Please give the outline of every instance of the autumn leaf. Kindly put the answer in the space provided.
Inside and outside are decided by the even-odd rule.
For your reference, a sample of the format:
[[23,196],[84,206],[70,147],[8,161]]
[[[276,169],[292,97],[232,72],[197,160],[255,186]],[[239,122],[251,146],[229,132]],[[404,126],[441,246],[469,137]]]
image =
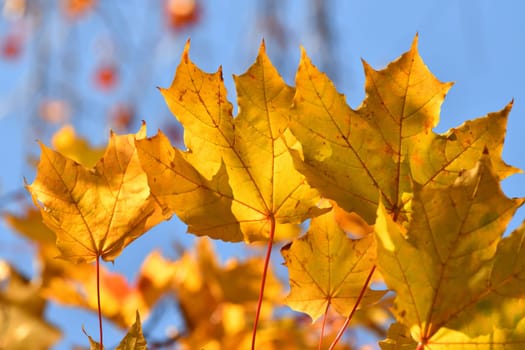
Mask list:
[[139,314],[137,311],[136,316],[136,320],[134,324],[133,324],[128,332],[117,347],[116,350],[147,350],[147,344],[142,332],[142,328]]
[[302,145],[302,152],[293,152],[296,168],[306,176],[309,183],[326,197],[334,200],[348,212],[357,212],[369,223],[374,223],[379,198],[388,211],[394,213],[396,218],[401,218],[406,211],[412,188],[413,179],[424,183],[443,182],[461,170],[471,168],[479,158],[485,146],[498,150],[490,153],[498,172],[505,176],[514,173],[516,169],[509,167],[500,160],[505,130],[506,116],[510,107],[496,115],[491,115],[466,124],[443,135],[437,135],[431,130],[438,124],[441,105],[451,84],[438,81],[427,68],[417,51],[417,36],[410,50],[384,69],[377,71],[364,62],[366,98],[357,110],[353,110],[346,104],[345,97],[337,92],[332,82],[313,65],[303,51],[296,78],[296,94],[294,98],[294,111],[290,128]]
[[61,253],[59,257],[76,262],[89,262],[101,257],[107,261],[112,261],[119,255],[123,248],[150,228],[164,219],[155,200],[151,195],[147,183],[147,178],[140,165],[134,145],[135,138],[144,138],[146,130],[144,126],[138,134],[118,136],[111,133],[109,144],[104,155],[92,169],[88,169],[74,161],[40,143],[42,153],[35,181],[27,187],[33,198],[34,203],[39,207],[45,224],[57,234],[57,245]]
[[423,133],[414,138],[410,153],[411,175],[415,181],[425,186],[431,183],[446,186],[453,182],[461,171],[474,167],[480,155],[486,147],[490,147],[491,158],[494,168],[500,180],[522,171],[506,164],[501,158],[508,116],[513,104],[509,103],[503,110],[472,120],[467,121],[457,128],[453,128],[443,134]]
[[[116,350],[146,350],[147,346],[146,341],[143,335],[141,322],[140,321],[140,317],[138,312],[136,312],[136,320],[127,333],[116,348]],[[84,333],[88,338],[90,345],[90,350],[103,350],[104,348],[100,343],[96,341],[83,329]]]
[[151,191],[158,198],[166,212],[174,212],[187,224],[189,232],[229,241],[245,241],[267,240],[275,225],[278,236],[279,224],[297,223],[323,212],[317,206],[319,195],[307,185],[303,176],[295,170],[287,148],[296,146],[296,141],[288,130],[289,112],[294,90],[285,84],[269,60],[262,45],[257,59],[247,72],[235,78],[238,96],[239,116],[232,118],[232,106],[227,100],[221,69],[213,74],[204,73],[190,61],[188,54],[189,43],[185,50],[173,82],[169,89],[160,89],[170,109],[185,128],[184,140],[188,149],[185,153],[172,147],[167,138],[160,132],[156,137],[137,141],[137,147],[143,167],[147,171]]
[[485,154],[475,168],[461,173],[453,184],[444,188],[435,188],[416,186],[412,203],[413,219],[406,227],[394,222],[384,206],[380,205],[376,225],[376,234],[378,241],[378,266],[389,288],[397,292],[394,311],[399,322],[409,329],[412,338],[427,349],[521,349],[525,343],[525,306],[522,299],[525,294],[523,266],[525,259],[523,248],[523,232],[514,233],[511,237],[501,239],[507,225],[517,208],[523,204],[524,199],[508,199],[500,189],[498,175],[492,167],[489,155]]
[[[309,231],[302,237],[283,247],[281,251],[288,269],[291,289],[286,302],[292,309],[307,313],[313,321],[326,312],[330,305],[342,316],[348,316],[356,304],[370,274],[375,265],[376,257],[374,235],[369,235],[357,240],[350,239],[337,224],[332,211],[312,219]],[[361,307],[369,304],[378,300],[384,295],[384,291],[376,291],[368,290],[360,303]]]

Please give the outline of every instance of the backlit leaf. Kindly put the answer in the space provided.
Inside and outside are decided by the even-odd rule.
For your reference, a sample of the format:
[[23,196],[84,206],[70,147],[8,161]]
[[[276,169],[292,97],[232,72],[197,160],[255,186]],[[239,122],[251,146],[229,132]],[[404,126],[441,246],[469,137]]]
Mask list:
[[[136,320],[119,344],[114,350],[146,350],[147,348],[146,340],[144,337],[142,330],[142,326],[140,321],[140,317],[138,312],[136,312]],[[88,338],[90,345],[90,350],[103,350],[104,348],[96,341],[89,335],[83,330]]]
[[277,236],[280,223],[299,223],[322,212],[317,206],[319,195],[306,184],[304,177],[295,170],[288,149],[297,143],[288,130],[289,112],[294,90],[285,84],[269,60],[262,45],[257,59],[247,72],[235,78],[238,96],[239,113],[236,118],[232,118],[232,106],[227,100],[221,70],[213,74],[206,74],[191,62],[188,55],[189,45],[187,45],[170,89],[160,89],[170,109],[185,128],[184,142],[189,149],[185,152],[173,148],[161,132],[153,138],[136,141],[144,169],[148,172],[149,184],[152,192],[162,204],[165,211],[174,212],[187,224],[189,232],[229,241],[245,241],[266,240],[273,225],[277,224]]
[[89,169],[41,144],[41,158],[34,183],[27,186],[35,203],[40,209],[44,222],[57,234],[57,244],[62,258],[78,262],[90,262],[101,256],[105,261],[113,261],[123,248],[150,228],[164,219],[154,198],[150,195],[146,176],[141,167],[134,146],[135,137],[140,138],[145,137],[145,127],[136,135],[118,136],[112,133],[105,154],[97,163],[93,169]]
[[384,69],[376,71],[364,62],[366,81],[366,98],[357,110],[353,110],[346,104],[345,97],[337,92],[331,81],[312,64],[304,52],[297,72],[294,105],[295,111],[292,118],[291,129],[303,147],[303,154],[293,151],[296,168],[305,175],[309,183],[326,197],[334,200],[348,212],[356,212],[370,223],[374,222],[379,198],[387,210],[403,220],[414,180],[426,185],[437,182],[443,185],[461,170],[473,167],[486,146],[495,149],[491,153],[496,169],[503,177],[514,173],[518,170],[508,166],[501,160],[501,152],[505,131],[505,122],[510,106],[500,112],[467,123],[442,135],[435,134],[431,129],[438,124],[441,105],[451,84],[438,81],[427,68],[417,52],[417,36],[410,50]]
[[139,314],[137,311],[136,316],[136,321],[131,327],[128,332],[117,347],[116,350],[147,350],[147,344],[142,332],[142,328]]
[[502,110],[477,119],[467,121],[457,128],[453,128],[444,134],[427,133],[418,135],[413,141],[410,154],[411,172],[413,179],[424,186],[430,183],[445,185],[451,184],[461,171],[474,167],[485,147],[490,147],[490,152],[494,168],[500,180],[521,171],[505,164],[501,158],[508,116],[512,106],[512,102]]
[[521,298],[525,295],[524,272],[523,232],[518,232],[508,238],[500,239],[517,208],[523,204],[523,199],[508,199],[499,188],[499,178],[493,169],[488,155],[484,155],[476,167],[461,174],[453,185],[443,188],[416,187],[413,200],[413,221],[406,227],[394,222],[383,206],[379,207],[376,228],[378,243],[378,265],[387,285],[397,293],[394,310],[398,321],[408,328],[413,339],[428,349],[520,349],[525,345],[525,304]]
[[[375,243],[373,235],[368,235],[358,240],[350,239],[337,224],[332,211],[312,219],[309,231],[302,237],[283,247],[281,251],[289,272],[291,291],[285,302],[293,309],[307,313],[314,321],[325,312],[330,304],[340,315],[348,316],[354,307],[360,295],[370,273],[376,262]],[[367,290],[365,296],[359,305],[363,306],[378,300],[385,292]]]

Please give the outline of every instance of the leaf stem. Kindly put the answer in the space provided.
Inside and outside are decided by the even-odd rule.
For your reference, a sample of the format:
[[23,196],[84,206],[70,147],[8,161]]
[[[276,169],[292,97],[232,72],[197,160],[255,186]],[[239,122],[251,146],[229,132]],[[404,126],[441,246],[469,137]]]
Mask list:
[[371,270],[363,286],[351,312],[345,321],[345,322],[339,331],[336,337],[331,344],[328,350],[333,350],[341,338],[345,331],[349,323],[356,311],[363,298],[365,293],[367,289],[373,274],[376,268],[376,265],[374,265]]
[[96,261],[96,279],[97,299],[98,309],[99,331],[99,341],[101,349],[104,349],[103,342],[103,332],[102,317],[101,308],[100,287],[100,256],[97,256]]
[[320,337],[318,346],[318,350],[321,350],[322,348],[322,344],[324,336],[325,329],[328,312],[330,305],[330,300],[328,300],[324,314],[323,319]]
[[255,350],[255,343],[258,323],[264,294],[264,290],[266,281],[267,274],[272,250],[276,224],[273,215],[269,217],[270,221],[269,241],[268,242],[263,271],[262,275],[259,295],[256,312],[253,329],[252,337],[251,350]]

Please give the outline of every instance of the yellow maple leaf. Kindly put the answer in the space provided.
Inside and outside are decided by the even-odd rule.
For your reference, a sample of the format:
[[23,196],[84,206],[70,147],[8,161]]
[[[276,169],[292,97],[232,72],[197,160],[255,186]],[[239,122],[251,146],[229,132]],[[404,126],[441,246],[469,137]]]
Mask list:
[[[420,349],[521,349],[525,344],[525,304],[522,299],[525,294],[524,278],[525,254],[523,249],[524,229],[519,230],[507,238],[501,238],[516,209],[524,203],[524,199],[508,199],[499,187],[499,176],[492,167],[489,155],[485,154],[474,169],[462,172],[453,185],[442,188],[416,186],[413,201],[413,219],[406,227],[394,222],[382,204],[378,208],[378,217],[375,227],[378,240],[378,266],[388,286],[397,293],[394,304],[396,317],[408,330]],[[388,347],[396,343],[391,338]],[[402,339],[403,333],[395,332]]]
[[303,176],[293,168],[293,162],[287,148],[296,146],[296,141],[288,130],[289,112],[294,90],[286,85],[267,57],[263,43],[256,61],[247,72],[235,78],[238,95],[239,113],[236,118],[232,118],[232,106],[227,100],[221,69],[213,74],[206,74],[190,61],[187,44],[173,82],[169,89],[160,89],[170,109],[185,128],[184,140],[188,149],[185,153],[172,147],[167,139],[160,131],[154,138],[136,141],[141,161],[148,174],[150,188],[167,212],[174,212],[187,224],[189,232],[229,241],[245,241],[268,240],[271,231],[279,233],[281,223],[299,223],[322,212],[317,206],[319,198],[318,193],[307,185]]
[[439,82],[430,72],[417,52],[417,36],[410,50],[382,70],[374,70],[364,61],[366,98],[357,110],[353,110],[346,104],[345,97],[337,92],[332,82],[311,63],[304,50],[296,79],[296,94],[294,98],[294,111],[290,128],[303,147],[302,153],[293,152],[296,167],[305,175],[309,183],[326,197],[334,200],[349,213],[355,211],[369,223],[375,222],[377,205],[380,200],[396,219],[404,220],[414,180],[427,184],[441,182],[457,175],[458,171],[471,168],[478,160],[485,146],[495,150],[490,154],[498,171],[504,177],[517,171],[500,160],[508,108],[498,114],[470,122],[443,135],[437,135],[431,130],[438,124],[441,105],[447,92],[452,84]]
[[364,306],[378,300],[384,295],[383,291],[367,290],[361,300],[360,295],[376,262],[375,243],[373,235],[368,235],[358,240],[350,239],[337,224],[332,211],[312,219],[309,231],[303,236],[283,247],[281,251],[288,269],[291,289],[286,302],[292,309],[307,313],[314,321],[327,311],[328,306],[332,306],[340,315],[348,316],[358,301]]
[[56,233],[60,257],[76,262],[90,262],[100,257],[107,261],[112,261],[119,255],[123,248],[150,228],[164,219],[155,200],[151,195],[147,183],[147,177],[141,168],[134,144],[135,138],[144,138],[146,130],[144,125],[138,134],[118,136],[111,133],[109,144],[104,155],[97,163],[93,169],[89,169],[41,144],[41,157],[35,181],[26,187],[31,193],[34,203],[40,208],[44,223]]
[[452,182],[461,171],[474,167],[480,155],[486,147],[489,147],[494,168],[499,178],[503,179],[522,170],[506,164],[501,158],[508,116],[513,103],[509,103],[505,108],[498,112],[490,113],[483,117],[467,121],[459,127],[451,129],[443,134],[437,134],[432,132],[420,134],[414,138],[410,153],[411,175],[414,180],[424,186],[430,183],[447,186]]
[[130,328],[128,332],[119,344],[115,350],[146,350],[147,348],[146,340],[143,335],[139,312],[136,312],[136,320],[134,324]]
[[[121,341],[115,350],[147,350],[147,345],[146,340],[143,334],[140,318],[138,310],[135,315],[135,321]],[[90,350],[103,350],[104,348],[83,330],[88,338],[90,345]]]

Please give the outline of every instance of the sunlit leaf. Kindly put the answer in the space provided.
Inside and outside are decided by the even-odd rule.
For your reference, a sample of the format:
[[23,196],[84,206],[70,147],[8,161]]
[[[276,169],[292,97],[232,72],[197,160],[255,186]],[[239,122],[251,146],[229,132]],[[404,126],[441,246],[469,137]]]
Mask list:
[[160,89],[169,107],[185,128],[184,140],[188,150],[184,152],[173,148],[162,133],[153,138],[136,141],[144,169],[148,172],[150,189],[168,212],[174,211],[188,226],[189,232],[229,241],[245,241],[266,240],[273,225],[284,223],[299,223],[322,212],[317,206],[319,195],[306,184],[303,176],[294,170],[288,148],[295,145],[296,141],[287,129],[289,121],[289,108],[292,102],[294,90],[286,85],[270,62],[262,45],[257,59],[247,72],[235,78],[238,96],[239,116],[232,118],[232,106],[227,100],[221,70],[213,74],[206,74],[191,62],[188,55],[189,45],[187,45],[173,82],[169,89]]
[[495,148],[491,156],[498,172],[504,177],[518,170],[508,166],[501,160],[501,152],[505,131],[505,123],[509,107],[503,111],[465,124],[442,135],[435,134],[431,129],[438,124],[441,105],[451,84],[438,81],[428,69],[417,51],[417,36],[410,50],[384,69],[375,71],[364,61],[366,98],[357,110],[353,110],[346,104],[345,97],[337,92],[332,82],[313,65],[304,52],[298,70],[296,80],[297,84],[291,130],[303,146],[303,153],[293,152],[296,167],[305,175],[309,183],[326,197],[334,200],[347,212],[356,212],[369,223],[374,223],[379,198],[388,211],[395,214],[396,220],[404,220],[414,181],[429,184],[438,183],[442,185],[462,169],[469,169],[476,163],[485,147]]
[[142,332],[142,327],[139,314],[137,311],[136,316],[136,322],[133,324],[128,332],[117,347],[116,350],[146,350],[147,346],[146,341]]
[[[281,249],[289,274],[291,290],[285,302],[293,309],[307,313],[314,321],[325,312],[330,305],[342,316],[348,316],[354,307],[376,262],[374,235],[369,235],[359,240],[349,239],[336,222],[332,211],[312,220],[310,228],[306,235],[295,240]],[[378,300],[385,292],[367,290],[365,296],[359,305],[364,306]]]
[[433,133],[421,134],[414,138],[410,156],[411,172],[413,179],[424,186],[430,183],[444,185],[450,184],[461,171],[474,167],[480,155],[486,147],[490,147],[490,152],[494,168],[500,180],[521,171],[516,168],[507,165],[501,158],[508,116],[512,106],[512,102],[502,110],[477,119],[467,121],[459,127],[454,128],[443,134],[437,134]]
[[430,349],[521,349],[525,344],[525,305],[522,299],[525,294],[523,279],[523,263],[522,232],[516,233],[509,238],[501,239],[507,225],[517,208],[523,204],[523,199],[508,199],[499,188],[499,178],[493,169],[488,155],[484,155],[476,167],[461,174],[452,185],[445,188],[416,188],[413,200],[413,221],[406,227],[395,223],[382,205],[379,207],[376,228],[378,242],[378,264],[387,285],[397,293],[394,310],[398,321],[409,328],[412,339]]
[[100,257],[107,261],[112,261],[119,255],[122,249],[149,229],[164,219],[155,200],[151,195],[147,183],[147,178],[140,165],[134,145],[134,139],[145,137],[145,127],[136,135],[118,136],[112,133],[105,153],[93,169],[89,169],[41,144],[42,153],[35,181],[26,188],[31,192],[34,202],[40,209],[44,222],[57,234],[57,244],[62,258],[77,262],[90,262]]

